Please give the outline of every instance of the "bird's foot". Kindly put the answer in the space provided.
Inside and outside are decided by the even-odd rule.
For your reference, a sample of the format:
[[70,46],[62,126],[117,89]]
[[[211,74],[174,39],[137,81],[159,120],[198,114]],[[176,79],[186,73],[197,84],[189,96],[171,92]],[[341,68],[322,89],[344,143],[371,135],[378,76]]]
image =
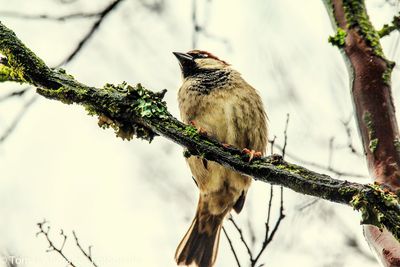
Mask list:
[[207,132],[204,128],[200,127],[197,126],[195,121],[191,120],[190,122],[189,120],[189,124],[197,129],[197,133],[204,135],[207,135]]
[[262,153],[258,151],[247,149],[249,148],[245,148],[242,150],[242,154],[243,153],[249,156],[249,161],[247,162],[251,162],[251,161],[256,158],[260,158],[262,155]]

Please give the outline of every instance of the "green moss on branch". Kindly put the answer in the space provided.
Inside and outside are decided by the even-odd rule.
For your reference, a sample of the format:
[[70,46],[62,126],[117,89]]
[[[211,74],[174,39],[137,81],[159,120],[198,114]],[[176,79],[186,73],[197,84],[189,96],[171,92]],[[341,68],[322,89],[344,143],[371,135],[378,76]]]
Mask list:
[[57,88],[60,86],[51,76],[51,69],[17,38],[15,33],[0,23],[0,53],[7,58],[8,67],[12,69],[13,77],[16,78],[17,76],[19,81],[26,82],[39,86],[43,86],[51,88]]
[[337,31],[335,36],[330,36],[328,39],[329,42],[334,46],[336,46],[340,48],[344,46],[345,44],[345,39],[347,35],[346,31],[343,29],[339,27],[338,29],[337,27]]
[[382,29],[378,31],[378,34],[380,37],[381,38],[388,35],[392,32],[400,29],[400,16],[394,16],[392,21],[391,24],[385,24],[382,28]]
[[381,229],[385,227],[392,233],[397,240],[400,240],[400,229],[399,225],[400,217],[400,208],[399,199],[397,195],[391,192],[383,190],[379,185],[375,184],[373,185],[369,185],[354,196],[350,203],[353,207],[355,209],[361,212],[362,218],[361,224],[367,224],[374,225]]
[[19,71],[4,65],[0,64],[0,82],[11,81],[13,81],[23,83],[25,82]]
[[350,29],[355,28],[359,30],[360,34],[364,37],[368,44],[372,49],[375,55],[380,56],[378,57],[384,58],[383,50],[380,44],[380,37],[370,21],[368,15],[366,11],[365,4],[363,0],[343,0],[343,6],[349,30]]

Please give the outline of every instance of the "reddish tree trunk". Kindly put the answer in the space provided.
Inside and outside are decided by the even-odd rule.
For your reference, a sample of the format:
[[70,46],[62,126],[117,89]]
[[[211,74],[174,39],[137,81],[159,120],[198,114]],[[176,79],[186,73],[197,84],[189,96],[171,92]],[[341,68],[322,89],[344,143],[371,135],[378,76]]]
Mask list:
[[[351,91],[359,130],[361,136],[370,174],[375,181],[395,192],[400,189],[400,159],[399,152],[400,146],[398,125],[395,116],[395,110],[391,95],[390,76],[393,64],[384,57],[379,42],[379,36],[369,21],[365,6],[364,1],[332,0],[327,3],[328,11],[333,12],[333,17],[337,27],[344,29],[346,33],[345,42],[342,48],[347,59],[348,66],[352,71]],[[387,230],[380,231],[376,226],[364,226],[364,234],[370,246],[376,253],[383,266],[400,266],[400,244]]]

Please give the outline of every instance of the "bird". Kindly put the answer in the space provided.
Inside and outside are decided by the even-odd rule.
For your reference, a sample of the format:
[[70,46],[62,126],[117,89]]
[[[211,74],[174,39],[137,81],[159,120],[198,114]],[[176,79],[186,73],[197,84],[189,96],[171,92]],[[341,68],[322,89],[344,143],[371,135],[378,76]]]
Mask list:
[[[232,68],[230,64],[209,52],[201,50],[192,50],[186,53],[173,52],[179,63],[183,82],[178,92],[178,101],[181,119],[185,123],[194,125],[198,129],[217,140],[225,145],[234,146],[249,154],[250,158],[265,155],[268,140],[267,117],[262,101],[256,90],[243,79],[240,73]],[[193,221],[176,250],[175,259],[177,265],[205,267],[215,266],[221,229],[224,218],[233,210],[238,214],[242,210],[252,178],[229,169],[215,162],[205,160],[200,156],[191,156],[186,159],[200,193],[197,209]]]

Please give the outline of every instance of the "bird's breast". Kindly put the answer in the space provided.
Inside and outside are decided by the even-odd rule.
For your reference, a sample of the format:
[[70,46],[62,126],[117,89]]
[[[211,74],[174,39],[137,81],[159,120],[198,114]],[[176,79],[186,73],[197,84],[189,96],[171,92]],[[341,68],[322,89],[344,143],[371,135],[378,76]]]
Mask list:
[[211,90],[209,93],[205,94],[199,91],[182,87],[178,96],[181,115],[182,120],[186,123],[193,121],[196,125],[196,127],[200,127],[206,130],[208,134],[216,138],[221,142],[225,142],[227,137],[227,130],[229,126],[228,123],[230,122],[229,118],[230,104],[231,106],[230,88],[223,88],[215,90]]

